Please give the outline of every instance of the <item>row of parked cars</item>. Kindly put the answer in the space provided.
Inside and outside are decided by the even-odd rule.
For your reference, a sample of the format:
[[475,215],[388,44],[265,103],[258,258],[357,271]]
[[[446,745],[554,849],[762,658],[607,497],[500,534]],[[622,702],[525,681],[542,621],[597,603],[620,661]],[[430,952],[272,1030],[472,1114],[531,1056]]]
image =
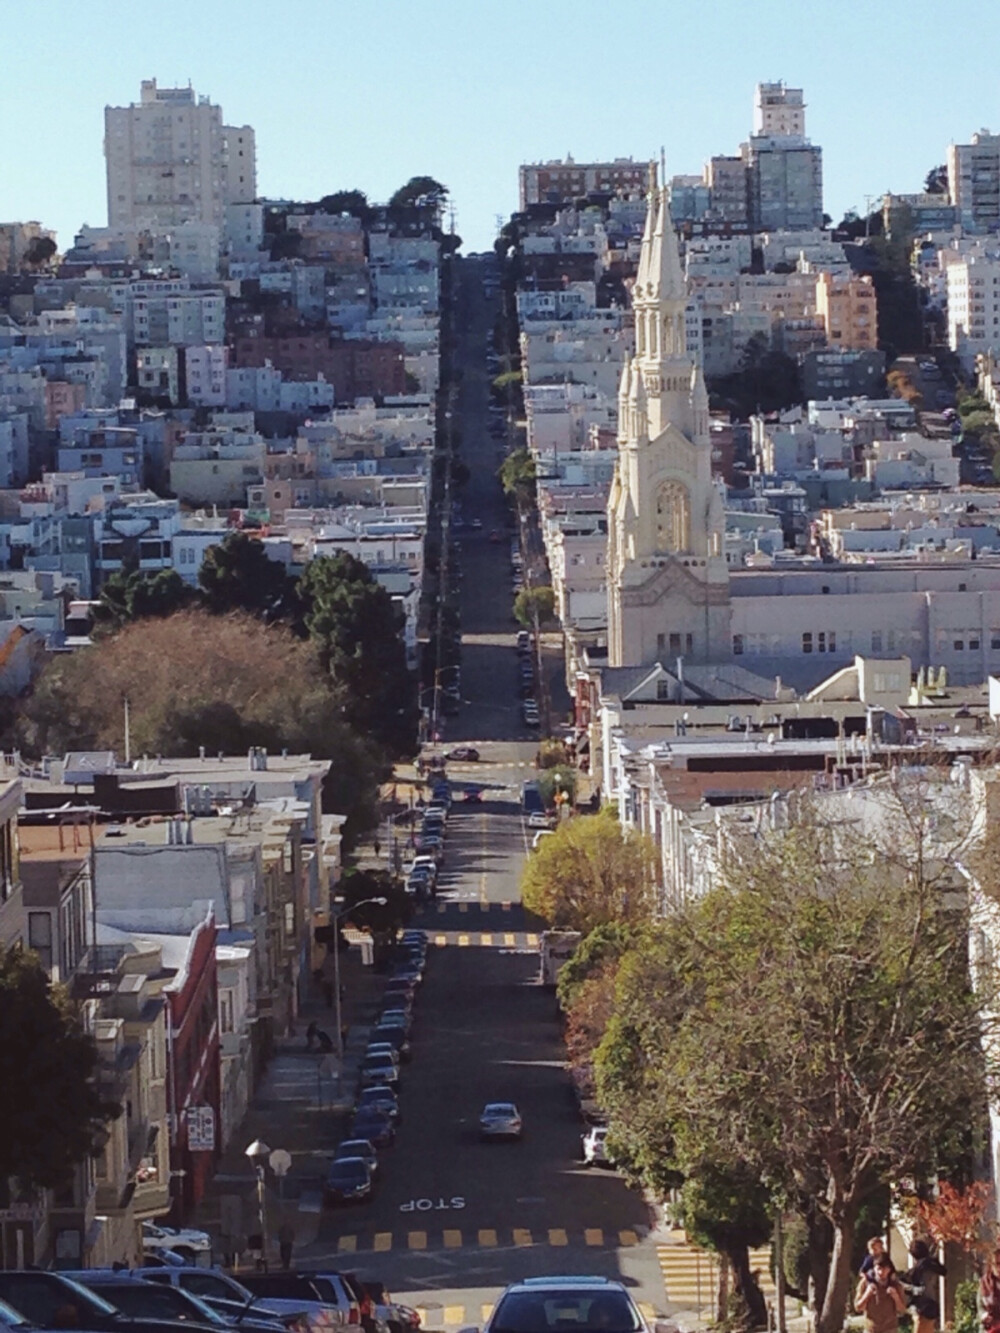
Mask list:
[[522,701],[522,713],[525,724],[533,729],[540,727],[540,719],[537,701],[535,697],[535,649],[531,634],[526,630],[520,630],[517,636],[516,645],[519,663],[519,691]]
[[423,809],[414,841],[416,854],[406,869],[405,889],[410,896],[421,901],[436,895],[438,874],[444,859],[444,846],[448,815],[452,801],[450,784],[441,770],[431,771],[430,778],[431,802]]
[[241,1328],[257,1333],[325,1333],[355,1325],[366,1333],[412,1333],[421,1325],[417,1312],[393,1301],[381,1283],[363,1283],[352,1273],[334,1271],[233,1273],[224,1269],[169,1264],[135,1269],[119,1268],[53,1272],[37,1270],[0,1270],[0,1328],[82,1330],[94,1333],[214,1333]]
[[396,945],[392,971],[383,994],[381,1011],[371,1031],[369,1045],[361,1062],[356,1103],[346,1138],[339,1145],[324,1184],[324,1203],[329,1206],[366,1202],[371,1196],[380,1173],[380,1151],[392,1146],[401,1117],[399,1097],[401,1064],[411,1059],[410,1039],[416,993],[422,979],[427,956],[427,935],[417,929],[404,932]]

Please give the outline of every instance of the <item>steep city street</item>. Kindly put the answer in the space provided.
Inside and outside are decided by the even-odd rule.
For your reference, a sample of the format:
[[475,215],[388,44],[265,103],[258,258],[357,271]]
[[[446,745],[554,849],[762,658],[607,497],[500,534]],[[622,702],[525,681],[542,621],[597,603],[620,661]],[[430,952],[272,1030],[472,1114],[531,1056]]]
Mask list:
[[[583,1272],[626,1276],[648,1308],[662,1309],[664,1297],[646,1203],[611,1171],[582,1167],[581,1120],[564,1065],[560,1025],[553,994],[538,984],[538,923],[519,903],[519,876],[533,836],[520,815],[520,783],[533,775],[537,739],[523,726],[517,691],[516,626],[511,615],[508,509],[496,476],[504,451],[488,429],[489,381],[486,354],[499,303],[482,291],[486,260],[457,263],[457,364],[462,371],[457,401],[464,459],[472,474],[461,501],[462,706],[458,715],[447,719],[445,743],[471,742],[480,750],[479,762],[448,765],[456,789],[470,782],[485,788],[482,804],[454,804],[438,898],[413,923],[427,931],[431,948],[414,1024],[413,1061],[402,1070],[402,1121],[394,1148],[384,1154],[383,1178],[371,1204],[326,1213],[303,1262],[327,1261],[384,1281],[395,1294],[422,1309],[429,1328],[480,1323],[482,1310],[508,1281],[528,1273]],[[525,1120],[521,1143],[480,1143],[478,1112],[493,1099],[513,1100]],[[560,689],[560,657],[553,650],[545,660],[554,687]]]

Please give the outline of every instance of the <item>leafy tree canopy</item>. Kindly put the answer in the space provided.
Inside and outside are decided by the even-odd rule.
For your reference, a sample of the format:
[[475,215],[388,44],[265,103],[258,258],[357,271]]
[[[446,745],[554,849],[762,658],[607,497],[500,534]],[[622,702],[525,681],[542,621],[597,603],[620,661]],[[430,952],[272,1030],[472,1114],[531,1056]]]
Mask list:
[[941,164],[932,168],[927,174],[924,184],[925,193],[940,195],[946,195],[948,191],[948,173],[947,164]]
[[[413,903],[398,877],[387,871],[379,869],[360,869],[344,873],[338,888],[345,901],[339,910],[347,913],[346,919],[361,928],[370,929],[374,935],[393,935],[400,929],[408,925],[413,915]],[[373,898],[385,898],[385,904],[365,901]]]
[[791,1196],[810,1197],[834,1230],[830,1275],[817,1324],[819,1333],[834,1333],[841,1328],[852,1279],[852,1250],[861,1207],[878,1183],[945,1170],[966,1151],[969,1122],[992,1079],[983,1014],[995,1012],[994,1001],[968,987],[963,919],[946,906],[954,868],[969,846],[960,793],[939,787],[931,796],[903,779],[884,788],[864,833],[800,797],[786,827],[734,834],[723,855],[720,886],[644,935],[619,967],[615,1009],[596,1058],[599,1095],[626,1139],[638,1144],[649,1161],[654,1147],[668,1140],[683,1169],[709,1159],[730,1170],[737,1162]]
[[594,815],[575,816],[562,822],[551,837],[544,838],[526,862],[521,884],[524,905],[552,926],[589,932],[597,927],[612,922],[647,921],[653,907],[655,850],[649,840],[636,832],[623,830],[613,807],[607,807]]
[[356,189],[350,189],[335,192],[320,199],[317,206],[320,211],[335,215],[347,213],[366,223],[371,217],[373,211],[364,192]]
[[207,550],[199,574],[199,585],[206,609],[218,614],[242,611],[269,620],[281,619],[295,611],[295,582],[280,563],[269,558],[261,541],[243,532],[236,531],[227,535],[223,541]]
[[63,994],[53,990],[34,954],[0,950],[0,1121],[5,1129],[0,1138],[0,1178],[15,1179],[24,1192],[64,1185],[74,1166],[98,1150],[105,1128],[121,1109],[102,1100],[92,1080],[97,1061],[95,1043],[78,1025]]
[[413,176],[404,186],[396,190],[389,200],[388,206],[390,210],[397,211],[425,205],[437,210],[442,208],[448,196],[448,189],[432,177],[425,175]]
[[513,610],[516,620],[524,627],[537,627],[552,620],[555,614],[555,595],[552,586],[540,586],[536,587],[525,587],[519,590],[515,598]]
[[195,599],[196,593],[174,569],[155,571],[116,571],[105,582],[92,612],[95,625],[106,630],[116,630],[130,621],[144,618],[169,616],[190,605]]

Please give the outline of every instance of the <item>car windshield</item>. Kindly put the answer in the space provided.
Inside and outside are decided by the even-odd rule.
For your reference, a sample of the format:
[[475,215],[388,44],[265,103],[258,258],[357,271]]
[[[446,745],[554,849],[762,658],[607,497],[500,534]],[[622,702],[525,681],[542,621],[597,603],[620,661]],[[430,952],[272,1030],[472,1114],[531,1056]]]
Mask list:
[[26,1328],[28,1322],[12,1307],[3,1301],[0,1301],[0,1324],[12,1327],[24,1325]]
[[205,1323],[223,1327],[228,1326],[228,1321],[196,1296],[165,1286],[154,1286],[145,1282],[123,1282],[112,1284],[102,1284],[102,1288],[116,1307],[124,1313],[136,1318],[151,1318]]
[[513,1292],[504,1297],[491,1323],[491,1333],[567,1333],[638,1333],[641,1325],[631,1304],[622,1293],[569,1289],[544,1295],[534,1292]]
[[74,1324],[88,1322],[95,1315],[114,1318],[120,1317],[114,1306],[71,1278],[40,1273],[9,1271],[0,1274],[0,1296],[7,1300],[30,1322],[46,1327],[52,1327],[58,1311],[79,1304],[79,1310],[74,1311]]
[[365,1140],[359,1139],[353,1139],[342,1142],[337,1151],[337,1156],[341,1158],[360,1157],[369,1157],[373,1152],[372,1145]]
[[483,1114],[487,1116],[504,1117],[517,1115],[516,1108],[511,1104],[489,1104],[486,1106]]
[[355,1157],[335,1160],[329,1170],[329,1180],[336,1182],[353,1182],[365,1179],[367,1175],[367,1167],[362,1159]]

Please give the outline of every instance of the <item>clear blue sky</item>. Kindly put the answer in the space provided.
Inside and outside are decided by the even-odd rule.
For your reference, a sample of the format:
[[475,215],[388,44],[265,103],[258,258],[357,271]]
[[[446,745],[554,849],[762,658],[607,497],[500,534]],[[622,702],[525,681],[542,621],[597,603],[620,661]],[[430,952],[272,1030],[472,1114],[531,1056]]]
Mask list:
[[102,108],[138,100],[140,79],[156,76],[161,86],[190,83],[222,106],[227,123],[253,125],[257,135],[259,190],[263,195],[314,198],[338,188],[359,188],[381,201],[413,174],[431,174],[450,188],[466,250],[485,248],[495,233],[495,218],[517,206],[517,164],[571,154],[580,161],[630,155],[643,160],[665,148],[668,173],[697,173],[711,153],[733,152],[750,131],[754,84],[779,78],[806,91],[808,133],[824,150],[825,208],[835,219],[883,190],[918,190],[929,167],[944,160],[947,145],[986,125],[1000,133],[1000,86],[994,64],[1000,44],[1000,2],[991,0],[850,0],[616,0],[172,0],[165,5],[59,0],[19,7],[3,0],[5,61],[0,90],[0,221],[35,219],[57,230],[63,247],[81,222],[106,223]]

